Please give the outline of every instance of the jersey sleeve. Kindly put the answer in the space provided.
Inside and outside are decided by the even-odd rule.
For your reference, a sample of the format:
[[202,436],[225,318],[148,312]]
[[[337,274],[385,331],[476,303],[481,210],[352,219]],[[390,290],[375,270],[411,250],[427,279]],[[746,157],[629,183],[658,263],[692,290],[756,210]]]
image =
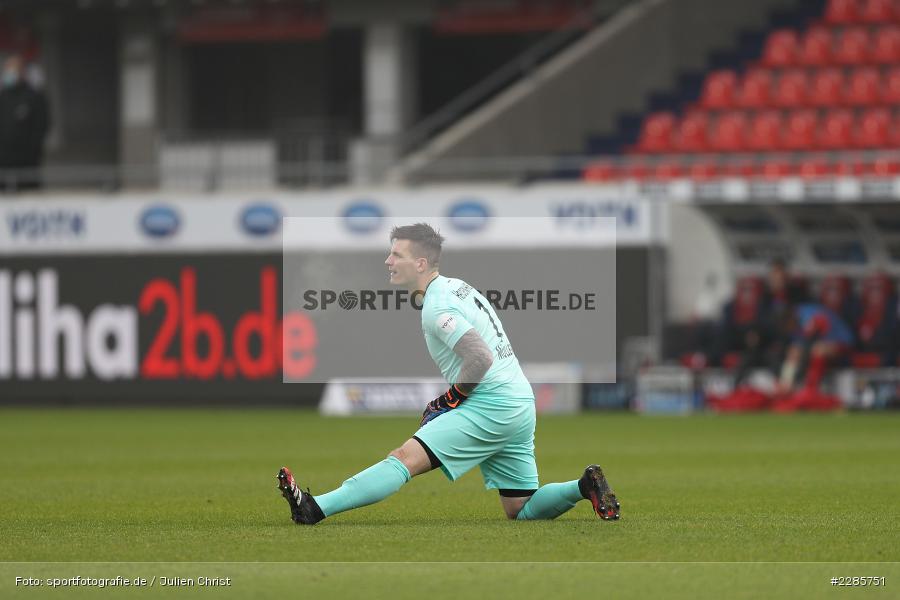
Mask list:
[[431,306],[425,316],[425,325],[432,334],[452,349],[463,335],[474,327],[466,318],[462,310],[455,303],[448,301],[440,301]]

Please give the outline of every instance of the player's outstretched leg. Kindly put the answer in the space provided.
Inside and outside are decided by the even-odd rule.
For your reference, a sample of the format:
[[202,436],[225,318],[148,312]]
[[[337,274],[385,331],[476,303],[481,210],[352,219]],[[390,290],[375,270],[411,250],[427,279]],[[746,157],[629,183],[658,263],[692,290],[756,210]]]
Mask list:
[[279,488],[291,507],[292,519],[299,524],[315,524],[328,516],[381,501],[399,490],[401,486],[411,479],[410,471],[397,457],[390,457],[349,478],[337,489],[316,497],[307,492],[303,492],[295,483],[293,477],[287,468],[282,468],[278,475]]
[[298,524],[313,525],[326,517],[311,494],[307,492],[303,492],[296,483],[291,472],[287,467],[282,467],[277,476],[278,482],[278,488],[287,501],[290,507],[292,520]]
[[600,468],[596,465],[590,465],[580,479],[562,483],[551,483],[540,487],[517,514],[517,520],[537,520],[554,519],[573,508],[577,502],[583,499],[590,500],[596,513],[605,520],[619,519],[619,505]]

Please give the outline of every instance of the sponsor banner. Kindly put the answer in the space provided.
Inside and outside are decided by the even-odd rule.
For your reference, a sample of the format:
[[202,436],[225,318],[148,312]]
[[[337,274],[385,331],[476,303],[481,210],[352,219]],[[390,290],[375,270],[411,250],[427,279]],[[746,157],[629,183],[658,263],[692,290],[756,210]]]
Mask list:
[[316,326],[302,314],[283,312],[281,304],[281,257],[277,254],[232,255],[47,257],[9,258],[0,265],[0,399],[11,403],[39,399],[122,402],[137,399],[153,402],[181,401],[296,402],[317,400],[319,390],[282,384],[285,373],[300,382],[309,380],[320,359]]
[[364,414],[380,415],[422,413],[427,403],[436,398],[447,390],[447,383],[441,378],[423,379],[397,378],[399,379],[376,378],[363,380],[354,378],[345,378],[329,381],[325,387],[319,407],[320,414],[331,416],[346,416]]
[[[639,197],[616,195],[613,190],[575,184],[553,184],[516,188],[508,186],[436,187],[379,191],[343,189],[334,191],[294,193],[275,192],[261,195],[218,195],[132,194],[100,199],[88,196],[43,196],[39,199],[9,200],[0,205],[0,252],[7,254],[41,254],[67,252],[98,253],[152,253],[276,251],[282,247],[282,222],[284,217],[318,218],[331,224],[328,228],[307,227],[300,236],[290,238],[296,248],[385,248],[391,225],[419,216],[452,236],[448,244],[469,248],[533,246],[609,245],[644,245],[661,241],[664,214]],[[540,217],[545,229],[533,239],[517,230],[501,227],[519,217]]]
[[[427,403],[446,392],[448,384],[442,378],[366,378],[338,378],[330,381],[326,384],[319,407],[320,414],[332,416],[421,414]],[[581,406],[580,383],[539,383],[534,385],[536,408],[539,413],[574,413],[579,411]],[[565,377],[570,377],[568,372],[578,367],[561,364],[532,364],[523,367],[527,375],[562,370],[567,371]]]
[[843,369],[834,374],[833,381],[833,390],[841,399],[845,406],[854,409],[900,409],[900,369],[891,368],[881,369]]

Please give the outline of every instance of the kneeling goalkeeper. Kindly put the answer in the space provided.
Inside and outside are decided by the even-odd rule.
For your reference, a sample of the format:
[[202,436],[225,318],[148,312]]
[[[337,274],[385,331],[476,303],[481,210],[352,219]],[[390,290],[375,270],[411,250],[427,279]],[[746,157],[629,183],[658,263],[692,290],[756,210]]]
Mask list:
[[439,467],[452,482],[479,465],[487,489],[497,489],[507,518],[520,520],[553,519],[574,507],[582,499],[590,500],[597,515],[606,520],[619,519],[619,504],[597,464],[587,467],[580,479],[540,486],[534,454],[535,408],[533,390],[524,375],[498,316],[484,297],[465,282],[439,275],[438,267],[443,237],[426,223],[393,228],[391,235],[391,251],[385,262],[392,284],[406,286],[410,291],[425,290],[421,314],[422,328],[428,351],[450,385],[449,390],[426,406],[418,431],[399,448],[392,451],[386,459],[347,479],[338,489],[316,496],[301,490],[287,466],[278,472],[278,487],[289,504],[294,523],[311,525],[341,512],[378,502],[398,491],[411,478]]

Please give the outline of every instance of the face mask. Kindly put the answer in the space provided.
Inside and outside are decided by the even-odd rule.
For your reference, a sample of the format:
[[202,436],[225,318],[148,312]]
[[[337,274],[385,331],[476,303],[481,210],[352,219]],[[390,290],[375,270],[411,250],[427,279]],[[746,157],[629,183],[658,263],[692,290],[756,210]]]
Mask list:
[[17,72],[11,70],[3,71],[2,82],[5,87],[10,87],[14,85],[18,82],[19,77]]

